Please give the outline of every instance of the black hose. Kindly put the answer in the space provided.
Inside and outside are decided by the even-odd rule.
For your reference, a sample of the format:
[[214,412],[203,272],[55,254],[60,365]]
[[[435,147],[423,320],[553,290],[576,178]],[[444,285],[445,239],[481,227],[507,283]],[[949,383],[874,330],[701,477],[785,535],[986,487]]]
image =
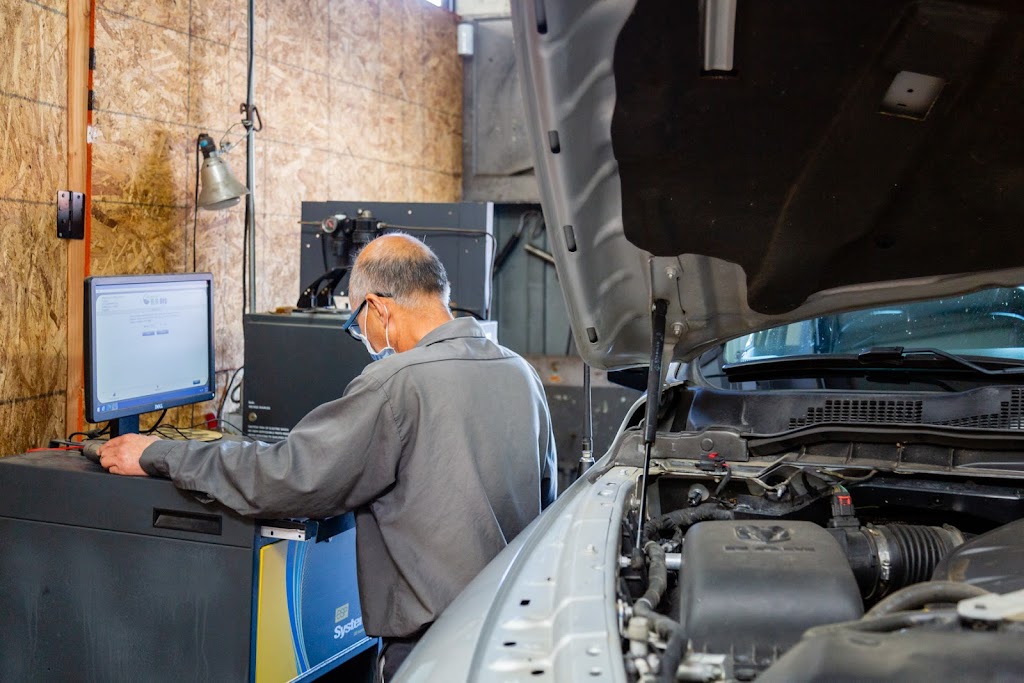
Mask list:
[[648,589],[637,602],[645,601],[653,611],[660,603],[668,584],[666,557],[664,549],[658,544],[654,542],[648,542],[643,548],[649,559],[648,578]]
[[961,600],[977,597],[988,594],[985,590],[972,585],[960,582],[938,581],[930,581],[909,586],[898,591],[879,602],[866,614],[865,618],[877,617],[894,613],[920,609],[928,604],[939,603],[955,603]]
[[685,631],[681,627],[673,631],[666,644],[666,650],[660,662],[660,667],[658,679],[660,683],[676,683],[678,669],[686,643]]
[[960,620],[956,610],[945,609],[933,611],[910,611],[898,612],[875,617],[866,616],[859,620],[833,624],[827,624],[809,629],[804,634],[804,639],[834,634],[838,632],[851,631],[866,633],[885,633],[925,625],[954,624]]
[[654,610],[661,601],[668,584],[667,568],[664,549],[656,542],[650,541],[645,544],[644,549],[649,561],[648,570],[648,587],[643,596],[633,604],[633,616],[646,618],[654,631],[666,641],[666,650],[661,660],[659,679],[665,683],[674,683],[675,677],[686,641],[685,633],[682,624]]

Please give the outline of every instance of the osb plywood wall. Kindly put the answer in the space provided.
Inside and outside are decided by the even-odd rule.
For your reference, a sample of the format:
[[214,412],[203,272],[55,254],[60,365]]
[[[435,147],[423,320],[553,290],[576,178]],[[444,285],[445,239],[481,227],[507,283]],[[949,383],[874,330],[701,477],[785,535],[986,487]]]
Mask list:
[[[295,303],[299,287],[300,203],[305,200],[456,201],[460,194],[462,65],[455,52],[456,17],[421,0],[256,0],[256,102],[266,126],[256,137],[257,310]],[[206,131],[218,141],[240,117],[238,107],[246,95],[246,0],[98,0],[95,21],[96,53],[92,196],[91,274],[191,271],[196,135]],[[0,0],[0,254],[7,260],[0,277],[5,304],[0,313],[0,454],[18,452],[62,433],[66,355],[65,246],[54,237],[54,194],[66,184],[66,0]],[[196,266],[215,275],[218,380],[222,392],[229,373],[243,363],[243,206],[199,214],[194,247]],[[225,157],[237,177],[245,182],[245,142]],[[168,416],[176,425],[188,424],[193,411],[184,408]],[[236,126],[227,139],[237,140],[242,130]]]
[[65,135],[66,119],[66,2],[62,0],[0,0],[0,258],[4,262],[0,270],[0,429],[0,455],[19,452],[63,433],[66,365],[66,246],[55,238],[54,206],[56,190],[66,185]]

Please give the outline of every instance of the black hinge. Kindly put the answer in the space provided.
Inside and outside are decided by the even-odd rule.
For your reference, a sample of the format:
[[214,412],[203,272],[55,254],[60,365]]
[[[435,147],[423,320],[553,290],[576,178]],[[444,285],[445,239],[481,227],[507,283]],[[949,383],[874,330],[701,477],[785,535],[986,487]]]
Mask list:
[[95,48],[89,47],[89,70],[96,70],[96,55]]
[[84,239],[84,194],[79,192],[58,191],[57,198],[57,237],[64,239]]

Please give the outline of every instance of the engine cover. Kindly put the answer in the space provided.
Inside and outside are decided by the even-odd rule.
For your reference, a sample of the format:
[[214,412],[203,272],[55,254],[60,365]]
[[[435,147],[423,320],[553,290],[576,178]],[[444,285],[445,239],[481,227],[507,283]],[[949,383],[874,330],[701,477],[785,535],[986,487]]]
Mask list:
[[734,653],[756,661],[770,660],[797,642],[805,630],[813,626],[856,619],[863,615],[862,598],[848,560],[837,541],[823,528],[810,522],[739,520],[703,522],[694,525],[685,536],[680,581],[680,619],[695,650],[713,653]]

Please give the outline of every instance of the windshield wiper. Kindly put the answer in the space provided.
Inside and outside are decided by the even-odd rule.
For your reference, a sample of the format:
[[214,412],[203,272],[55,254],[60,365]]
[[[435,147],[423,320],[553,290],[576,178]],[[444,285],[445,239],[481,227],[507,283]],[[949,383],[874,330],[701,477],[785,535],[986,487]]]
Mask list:
[[855,354],[832,354],[806,355],[770,358],[724,365],[722,369],[729,381],[742,381],[762,379],[826,374],[857,375],[879,372],[909,372],[917,374],[934,373],[991,377],[1004,377],[1024,374],[1024,363],[1015,359],[961,356],[934,348],[909,348],[893,346],[889,347],[874,347]]
[[914,358],[945,359],[953,364],[968,368],[982,375],[1003,375],[1024,373],[1024,368],[1019,362],[1012,359],[986,358],[982,362],[1003,365],[993,369],[985,367],[978,362],[974,361],[967,357],[932,348],[906,348],[899,346],[891,347],[876,347],[863,351],[856,356],[860,364],[869,365],[879,363],[893,365],[900,368],[907,360]]

